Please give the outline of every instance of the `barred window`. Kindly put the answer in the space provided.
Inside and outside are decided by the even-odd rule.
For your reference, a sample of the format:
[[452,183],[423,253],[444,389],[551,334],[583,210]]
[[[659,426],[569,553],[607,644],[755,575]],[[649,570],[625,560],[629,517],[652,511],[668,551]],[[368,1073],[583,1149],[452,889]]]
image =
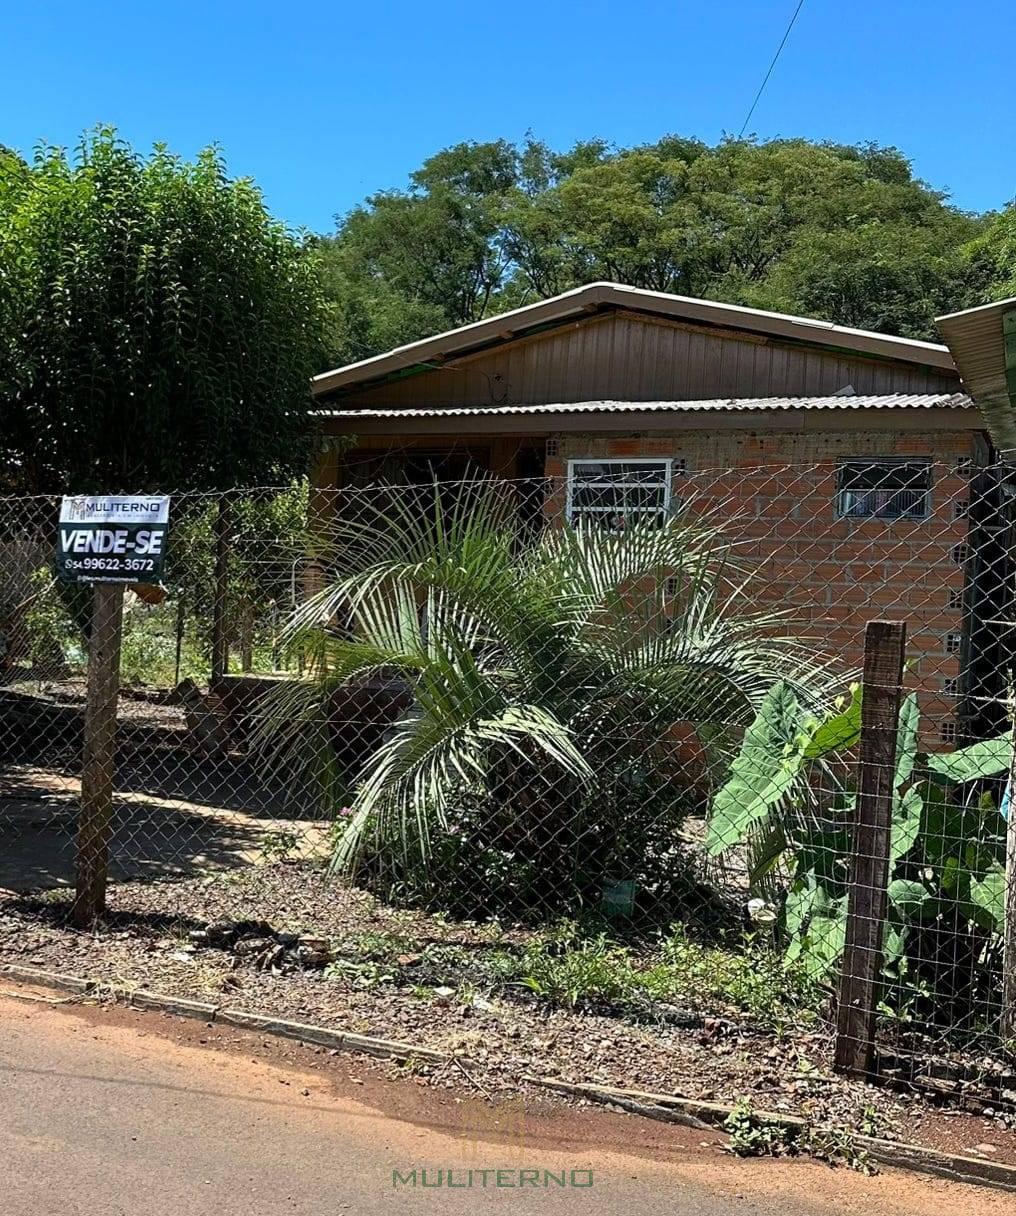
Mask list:
[[931,481],[931,467],[929,462],[885,459],[853,460],[842,462],[838,469],[837,513],[844,518],[891,519],[926,519],[929,513]]
[[662,523],[670,512],[672,504],[671,485],[674,462],[669,459],[606,459],[602,460],[570,460],[568,467],[567,514],[571,523],[591,523],[611,529],[622,529],[626,524],[653,518]]

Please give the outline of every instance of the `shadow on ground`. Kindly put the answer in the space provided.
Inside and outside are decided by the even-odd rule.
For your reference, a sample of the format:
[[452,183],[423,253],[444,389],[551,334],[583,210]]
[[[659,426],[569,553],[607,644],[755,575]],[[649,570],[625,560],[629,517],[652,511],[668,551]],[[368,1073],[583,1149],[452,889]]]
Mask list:
[[[268,795],[242,761],[220,761],[212,780],[197,757],[178,756],[170,769],[162,756],[129,756],[118,771],[110,845],[110,876],[114,880],[195,876],[210,870],[245,866],[282,851],[291,857],[310,858],[325,852],[328,825],[317,819],[279,817],[282,800]],[[0,772],[0,888],[24,892],[73,884],[79,789],[79,777],[66,771],[23,765]]]

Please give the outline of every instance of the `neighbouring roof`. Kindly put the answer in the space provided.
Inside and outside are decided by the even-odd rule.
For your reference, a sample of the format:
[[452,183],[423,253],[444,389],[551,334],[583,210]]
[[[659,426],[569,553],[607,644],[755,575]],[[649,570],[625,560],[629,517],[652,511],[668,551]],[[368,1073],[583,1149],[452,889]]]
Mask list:
[[964,393],[936,394],[844,395],[810,397],[740,398],[688,401],[662,401],[652,402],[606,401],[520,405],[368,409],[321,409],[317,416],[352,422],[368,419],[398,420],[458,417],[514,417],[548,415],[685,413],[714,411],[721,413],[760,411],[902,409],[972,408],[974,402]]
[[510,341],[543,327],[611,308],[618,308],[858,353],[956,372],[948,346],[866,331],[817,320],[605,282],[595,282],[551,298],[400,347],[386,353],[318,375],[311,382],[315,397],[354,385],[360,385],[416,366],[434,364],[488,346]]
[[963,386],[981,410],[995,446],[1004,452],[1016,449],[1016,297],[941,317],[936,322],[947,342],[961,376]]

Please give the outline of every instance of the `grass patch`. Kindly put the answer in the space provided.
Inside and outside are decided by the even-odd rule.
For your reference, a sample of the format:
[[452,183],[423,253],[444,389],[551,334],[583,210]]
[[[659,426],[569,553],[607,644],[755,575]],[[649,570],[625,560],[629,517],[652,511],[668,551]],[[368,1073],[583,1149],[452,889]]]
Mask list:
[[742,1012],[766,1028],[780,1030],[793,1023],[812,1021],[826,993],[798,968],[786,964],[775,950],[748,935],[727,946],[703,945],[691,940],[679,925],[649,955],[639,954],[602,933],[584,937],[573,923],[566,923],[548,937],[527,944],[518,955],[489,960],[493,979],[518,984],[554,1006],[572,1009],[607,1004],[641,1010],[662,1002],[700,1011]]
[[773,1030],[793,1021],[812,1020],[827,995],[824,987],[809,977],[801,966],[786,962],[779,951],[752,935],[745,935],[730,946],[705,946],[691,940],[681,926],[673,926],[670,935],[662,944],[659,982],[672,993],[672,999],[681,994],[697,1003],[714,1002],[732,1006]]

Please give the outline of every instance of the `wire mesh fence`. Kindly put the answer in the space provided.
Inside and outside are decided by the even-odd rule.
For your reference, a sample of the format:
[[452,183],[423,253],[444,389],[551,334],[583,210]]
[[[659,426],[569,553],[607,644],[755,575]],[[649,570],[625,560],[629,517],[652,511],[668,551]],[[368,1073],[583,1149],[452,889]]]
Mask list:
[[[183,957],[224,951],[270,969],[324,969],[349,979],[381,964],[409,988],[427,971],[416,943],[423,926],[463,924],[497,949],[455,964],[474,988],[513,985],[533,998],[662,1010],[712,1004],[766,1017],[806,1014],[855,1039],[869,1033],[844,1007],[867,1014],[876,1037],[863,1069],[901,1080],[986,1085],[996,1103],[1015,1097],[1013,923],[1010,707],[1013,658],[1013,470],[903,459],[692,471],[671,460],[573,461],[565,477],[321,488],[298,486],[173,495],[164,586],[125,591],[117,732],[106,838],[111,882],[107,917],[128,916],[136,934],[178,933]],[[53,579],[58,499],[0,499],[0,886],[15,917],[0,946],[8,961],[37,949],[39,920],[52,925],[67,912],[79,846],[92,589]],[[866,624],[882,618],[906,623],[902,675],[863,674]],[[377,922],[399,929],[378,954]]]

